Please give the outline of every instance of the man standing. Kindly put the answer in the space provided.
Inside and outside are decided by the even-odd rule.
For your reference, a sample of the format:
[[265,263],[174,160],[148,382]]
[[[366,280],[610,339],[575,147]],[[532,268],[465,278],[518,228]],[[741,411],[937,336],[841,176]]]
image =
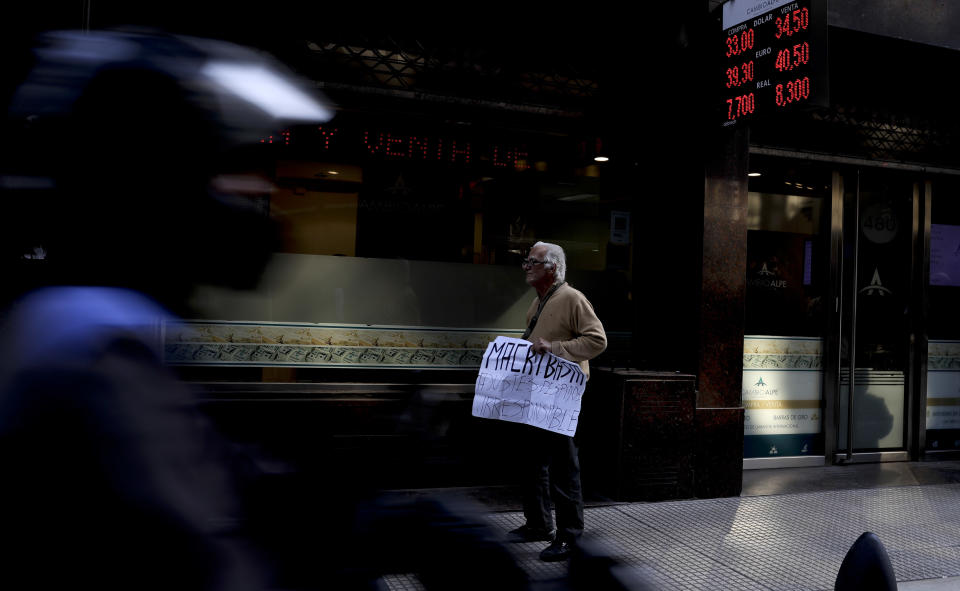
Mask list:
[[[509,533],[511,540],[520,542],[553,541],[540,555],[541,560],[552,562],[566,559],[583,530],[583,502],[577,446],[572,437],[522,425],[523,439],[521,443],[525,462],[522,483],[525,524]],[[602,324],[585,296],[565,282],[566,261],[563,249],[559,245],[537,242],[522,263],[528,284],[536,290],[538,296],[532,303],[527,313],[527,329],[522,337],[532,343],[531,349],[537,353],[548,352],[570,361],[578,362],[585,375],[589,378],[589,361],[606,349],[606,337]],[[555,538],[550,506],[551,496],[556,509],[557,530]]]

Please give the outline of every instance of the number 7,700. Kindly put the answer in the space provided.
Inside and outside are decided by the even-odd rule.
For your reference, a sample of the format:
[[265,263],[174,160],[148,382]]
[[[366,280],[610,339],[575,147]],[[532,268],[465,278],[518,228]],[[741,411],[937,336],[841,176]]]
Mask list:
[[733,120],[743,115],[753,113],[755,109],[755,100],[753,92],[748,94],[728,99],[727,98],[728,110],[728,120]]

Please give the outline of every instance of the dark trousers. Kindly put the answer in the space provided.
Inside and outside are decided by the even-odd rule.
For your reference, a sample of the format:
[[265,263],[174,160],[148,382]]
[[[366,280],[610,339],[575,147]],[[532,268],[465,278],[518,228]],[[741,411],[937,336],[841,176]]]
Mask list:
[[521,469],[522,479],[523,507],[527,525],[532,528],[554,529],[550,504],[552,499],[556,514],[557,536],[560,540],[573,541],[581,535],[584,527],[583,514],[584,508],[580,477],[580,469],[577,446],[573,438],[526,425],[517,425],[522,430],[521,443],[523,465]]

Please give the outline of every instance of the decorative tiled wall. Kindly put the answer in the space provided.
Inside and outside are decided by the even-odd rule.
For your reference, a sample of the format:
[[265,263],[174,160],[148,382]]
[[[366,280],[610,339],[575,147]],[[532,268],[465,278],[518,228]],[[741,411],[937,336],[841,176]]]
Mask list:
[[172,364],[213,365],[290,366],[436,369],[478,367],[488,343],[500,335],[520,337],[522,330],[469,329],[313,324],[230,322],[222,321],[181,321],[166,324],[164,328],[165,360]]
[[[960,429],[960,341],[952,340],[929,340],[928,347],[927,400],[926,419],[927,430],[952,429]],[[960,448],[960,442],[954,437],[941,440],[941,436],[930,436],[927,444],[935,450],[942,447]]]
[[954,340],[930,340],[928,344],[928,370],[960,370],[960,341]]
[[752,369],[821,369],[822,362],[821,345],[821,339],[764,337],[748,336],[744,340],[743,366],[745,370]]

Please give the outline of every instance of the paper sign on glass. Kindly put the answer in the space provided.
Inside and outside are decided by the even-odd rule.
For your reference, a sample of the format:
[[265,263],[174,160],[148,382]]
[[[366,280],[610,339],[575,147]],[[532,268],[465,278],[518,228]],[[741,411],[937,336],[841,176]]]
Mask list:
[[488,346],[481,362],[475,389],[472,414],[477,417],[523,423],[557,433],[570,436],[575,434],[587,378],[577,363],[565,360],[549,353],[536,353],[531,350],[531,343],[525,340],[498,336]]

